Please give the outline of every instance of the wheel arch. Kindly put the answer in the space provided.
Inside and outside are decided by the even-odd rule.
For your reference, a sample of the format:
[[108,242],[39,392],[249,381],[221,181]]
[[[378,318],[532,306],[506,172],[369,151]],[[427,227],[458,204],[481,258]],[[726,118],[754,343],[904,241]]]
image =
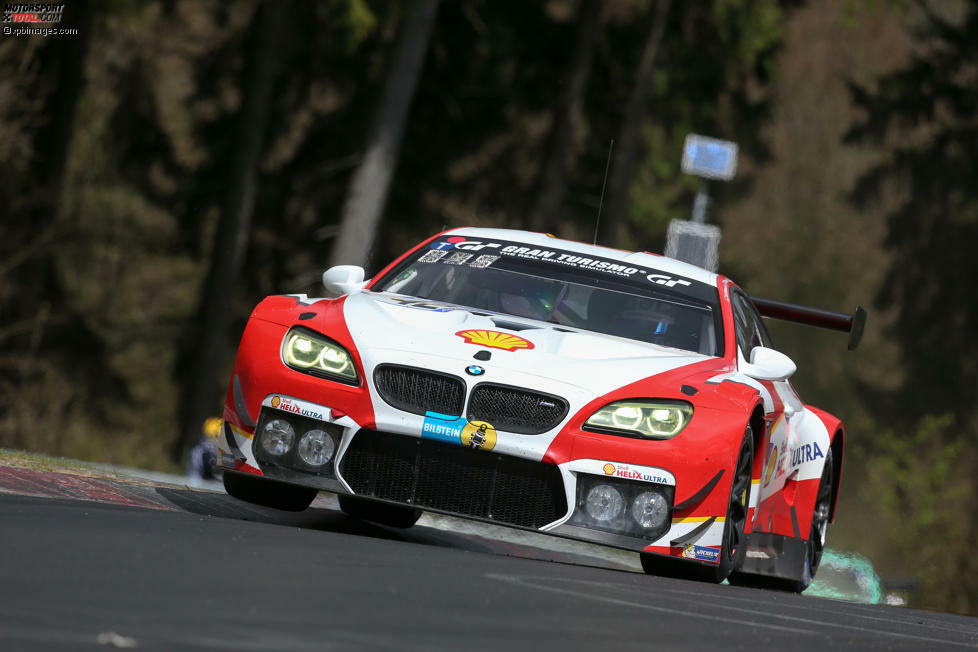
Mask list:
[[841,485],[845,435],[843,427],[840,424],[831,438],[831,443],[830,448],[832,452],[833,475],[831,507],[831,511],[829,517],[829,522],[834,522]]
[[833,473],[832,497],[829,521],[834,523],[838,499],[840,492],[844,453],[845,431],[842,421],[833,415],[812,406],[805,407],[817,416],[830,434],[830,449],[832,453]]
[[751,413],[750,418],[747,423],[754,434],[754,468],[757,476],[761,473],[756,461],[760,460],[762,468],[764,465],[764,456],[758,453],[761,449],[761,445],[764,441],[765,428],[764,413],[764,405],[758,401]]
[[754,406],[748,421],[748,426],[752,429],[754,457],[752,472],[752,478],[756,479],[761,477],[765,460],[765,456],[761,450],[762,445],[766,434],[766,424],[763,403],[757,402]]

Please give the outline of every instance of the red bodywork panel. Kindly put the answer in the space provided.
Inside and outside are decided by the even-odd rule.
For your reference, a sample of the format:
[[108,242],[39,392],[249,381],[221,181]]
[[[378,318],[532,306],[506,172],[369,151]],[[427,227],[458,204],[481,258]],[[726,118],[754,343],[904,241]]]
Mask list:
[[[241,340],[232,375],[247,379],[269,377],[269,382],[259,383],[241,382],[246,407],[260,405],[265,396],[264,387],[273,386],[277,392],[315,402],[325,403],[344,411],[364,427],[374,427],[374,414],[369,392],[364,384],[363,366],[343,316],[344,298],[318,301],[311,305],[301,303],[295,296],[280,295],[266,298],[253,312]],[[266,350],[269,345],[279,346],[288,330],[294,325],[298,325],[326,334],[350,352],[360,377],[359,385],[355,386],[329,381],[290,369],[283,364],[275,364],[273,368],[262,368],[263,357],[249,352]],[[253,430],[244,426],[236,411],[232,383],[228,391],[224,416],[227,421],[248,433]],[[250,414],[251,421],[256,421],[258,414]],[[299,317],[310,314],[314,315],[306,320]]]

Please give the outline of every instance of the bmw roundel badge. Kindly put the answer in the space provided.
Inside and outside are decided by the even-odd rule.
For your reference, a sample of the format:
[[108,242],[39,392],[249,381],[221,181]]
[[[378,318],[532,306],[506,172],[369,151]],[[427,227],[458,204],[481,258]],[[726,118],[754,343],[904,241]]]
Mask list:
[[465,370],[467,374],[474,376],[480,376],[485,373],[485,369],[478,365],[469,365]]

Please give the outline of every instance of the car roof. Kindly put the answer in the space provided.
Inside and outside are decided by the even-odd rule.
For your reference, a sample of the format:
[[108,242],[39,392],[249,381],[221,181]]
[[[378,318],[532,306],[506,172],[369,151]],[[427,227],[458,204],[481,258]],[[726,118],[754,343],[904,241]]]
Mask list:
[[555,248],[625,262],[633,265],[644,266],[692,279],[715,287],[718,286],[718,275],[697,266],[649,252],[634,252],[562,239],[548,234],[512,229],[468,227],[461,227],[445,232],[470,238],[485,240],[502,240],[520,243],[539,248]]

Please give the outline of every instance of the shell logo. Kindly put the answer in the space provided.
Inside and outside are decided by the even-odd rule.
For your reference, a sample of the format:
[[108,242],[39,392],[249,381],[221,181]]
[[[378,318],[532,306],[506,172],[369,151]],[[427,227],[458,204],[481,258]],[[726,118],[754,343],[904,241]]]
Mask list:
[[463,338],[466,343],[509,351],[513,351],[519,349],[531,349],[535,348],[533,343],[521,337],[511,334],[487,330],[469,330],[465,331],[457,331],[455,335]]
[[281,401],[281,400],[279,396],[274,396],[271,401],[271,407],[276,408],[280,405]]
[[614,474],[616,469],[614,465],[610,463],[606,463],[603,467],[603,469],[604,473],[608,475],[613,475]]

